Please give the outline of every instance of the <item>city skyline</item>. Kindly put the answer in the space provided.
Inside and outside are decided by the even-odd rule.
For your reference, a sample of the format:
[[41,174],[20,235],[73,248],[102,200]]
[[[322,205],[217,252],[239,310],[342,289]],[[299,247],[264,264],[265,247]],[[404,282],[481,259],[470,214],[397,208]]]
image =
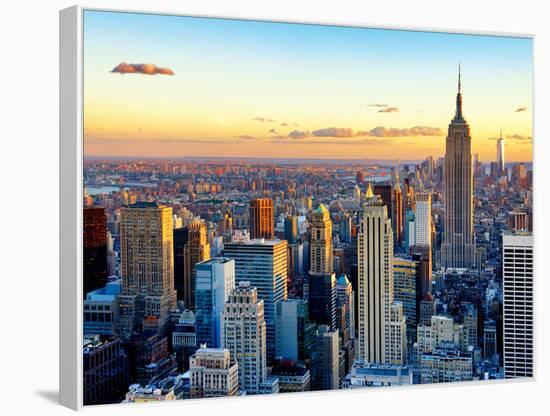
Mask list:
[[[444,152],[446,127],[453,113],[456,70],[459,60],[462,64],[466,117],[472,126],[472,150],[484,161],[496,160],[496,140],[502,127],[508,161],[532,161],[532,39],[519,38],[233,20],[87,11],[84,28],[84,147],[86,156],[237,157],[392,159],[422,159],[424,155],[442,156]],[[130,66],[148,61],[158,68]],[[108,40],[110,47],[107,52],[99,46]],[[140,30],[145,23],[149,30]]]
[[[528,39],[132,14],[85,12],[85,75],[85,151],[83,167],[83,318],[84,404],[139,402],[503,379],[533,376],[533,179],[529,111],[524,99],[532,95],[523,64],[504,66],[502,59],[521,61],[531,46]],[[512,113],[496,138],[482,138],[508,109]],[[111,39],[108,53],[98,48]],[[491,150],[484,155],[483,139]]]

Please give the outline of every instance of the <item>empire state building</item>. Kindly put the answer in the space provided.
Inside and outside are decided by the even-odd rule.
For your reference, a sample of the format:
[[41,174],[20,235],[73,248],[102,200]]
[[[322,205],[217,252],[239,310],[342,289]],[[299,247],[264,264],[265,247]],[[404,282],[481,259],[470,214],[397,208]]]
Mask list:
[[456,114],[449,125],[446,140],[445,169],[445,216],[443,241],[441,251],[441,259],[443,267],[468,268],[475,266],[475,245],[473,229],[473,183],[470,128],[462,113],[462,101],[460,71],[459,66],[458,85],[458,91],[456,99]]

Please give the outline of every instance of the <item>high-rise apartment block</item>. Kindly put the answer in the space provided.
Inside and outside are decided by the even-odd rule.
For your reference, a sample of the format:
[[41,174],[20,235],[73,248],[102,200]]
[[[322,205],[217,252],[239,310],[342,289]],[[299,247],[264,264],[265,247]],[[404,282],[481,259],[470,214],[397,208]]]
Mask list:
[[534,323],[534,316],[533,303],[534,299],[533,258],[533,237],[531,233],[519,233],[502,234],[503,253],[503,351],[504,373],[506,378],[527,377],[533,377],[534,343],[533,335]]

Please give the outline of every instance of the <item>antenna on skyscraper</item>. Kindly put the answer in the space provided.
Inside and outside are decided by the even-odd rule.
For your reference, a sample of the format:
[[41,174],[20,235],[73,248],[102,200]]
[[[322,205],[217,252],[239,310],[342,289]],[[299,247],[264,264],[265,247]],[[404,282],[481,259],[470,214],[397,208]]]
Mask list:
[[460,95],[461,91],[461,65],[459,61],[458,70],[458,92]]

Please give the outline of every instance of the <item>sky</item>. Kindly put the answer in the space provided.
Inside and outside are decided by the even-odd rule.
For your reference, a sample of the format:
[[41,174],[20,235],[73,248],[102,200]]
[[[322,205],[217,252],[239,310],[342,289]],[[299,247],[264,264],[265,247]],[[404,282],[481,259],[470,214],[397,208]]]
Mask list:
[[518,38],[248,21],[97,11],[84,11],[84,151],[86,156],[181,157],[185,156],[420,160],[428,156],[443,156],[448,125],[454,115],[459,61],[462,73],[463,113],[471,128],[472,150],[486,163],[496,159],[496,140],[502,127],[507,161],[532,161],[532,39]]

